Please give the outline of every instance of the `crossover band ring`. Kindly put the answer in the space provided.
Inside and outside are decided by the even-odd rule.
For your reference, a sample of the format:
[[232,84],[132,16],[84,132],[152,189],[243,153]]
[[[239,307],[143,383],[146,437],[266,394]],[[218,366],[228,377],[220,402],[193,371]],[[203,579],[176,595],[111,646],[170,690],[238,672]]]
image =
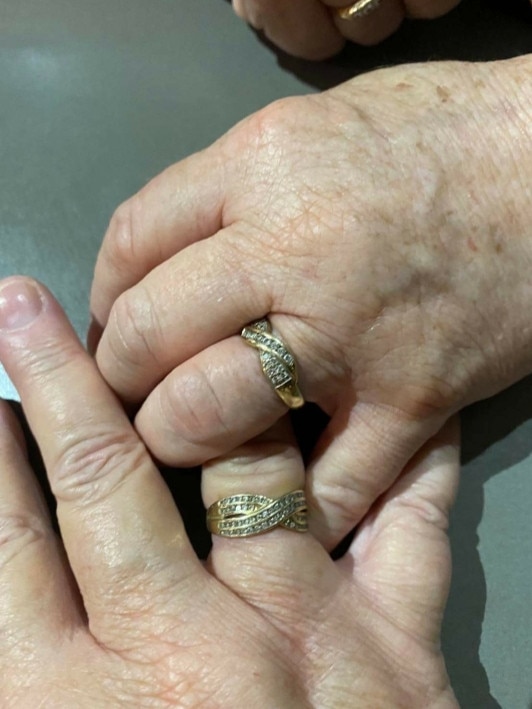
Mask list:
[[263,372],[276,393],[289,408],[294,409],[301,407],[305,402],[298,385],[297,363],[294,356],[279,337],[273,334],[270,322],[265,318],[243,328],[241,335],[247,344],[259,351],[260,362]]
[[381,0],[357,0],[357,1],[346,7],[336,9],[336,14],[340,19],[349,20],[366,16],[378,8],[381,4]]
[[208,530],[214,534],[230,538],[248,537],[266,532],[280,526],[292,531],[301,532],[306,532],[308,528],[306,498],[303,490],[296,490],[276,498],[271,498],[261,495],[249,493],[234,495],[219,500],[209,507],[206,517]]

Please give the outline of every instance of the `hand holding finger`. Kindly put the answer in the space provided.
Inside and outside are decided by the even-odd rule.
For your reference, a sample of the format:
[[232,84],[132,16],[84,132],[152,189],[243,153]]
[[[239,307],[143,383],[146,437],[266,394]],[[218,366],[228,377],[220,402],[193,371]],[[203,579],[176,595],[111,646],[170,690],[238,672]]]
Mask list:
[[[355,80],[322,95],[296,98],[276,103],[242,123],[209,150],[225,158],[223,177],[225,193],[222,230],[184,246],[116,300],[96,355],[105,378],[123,399],[141,404],[135,425],[157,457],[177,465],[217,457],[269,425],[284,411],[261,370],[258,355],[238,339],[238,332],[252,321],[267,316],[300,365],[300,388],[306,400],[317,403],[331,419],[309,465],[309,503],[313,510],[313,531],[327,547],[334,547],[388,487],[419,448],[460,407],[496,392],[530,371],[525,263],[530,262],[526,190],[513,191],[504,203],[499,199],[516,181],[521,184],[529,162],[515,160],[508,136],[508,114],[500,109],[514,95],[510,134],[530,133],[527,112],[520,111],[519,86],[530,78],[523,60],[488,65],[445,63],[385,70]],[[152,198],[154,222],[171,223],[172,201]],[[145,216],[146,231],[136,233],[135,250],[143,255],[154,235]],[[472,185],[479,206],[473,210],[463,201]],[[199,211],[192,211],[188,234],[194,233]],[[179,192],[179,177],[170,187]]]
[[[83,597],[84,614],[58,542],[53,538],[25,461],[19,433],[10,413],[1,405],[0,457],[8,475],[0,480],[0,611],[0,660],[2,705],[37,706],[44,695],[50,706],[124,707],[155,706],[266,706],[347,705],[426,707],[427,702],[456,709],[436,639],[449,568],[442,564],[430,582],[407,585],[398,559],[387,553],[390,543],[406,557],[413,539],[420,533],[423,553],[410,555],[409,579],[420,579],[445,554],[446,540],[441,531],[456,474],[456,450],[441,440],[425,451],[369,517],[351,551],[355,568],[346,560],[335,564],[305,527],[304,474],[302,462],[285,420],[256,440],[206,466],[203,491],[215,537],[207,573],[191,553],[180,520],[144,450],[134,444],[134,432],[47,290],[26,278],[0,282],[0,359],[13,379],[47,465],[69,561]],[[394,509],[407,519],[404,527],[398,524]],[[428,608],[427,617],[411,610]],[[403,668],[404,655],[415,659]],[[397,587],[401,588],[402,604],[397,603]]]

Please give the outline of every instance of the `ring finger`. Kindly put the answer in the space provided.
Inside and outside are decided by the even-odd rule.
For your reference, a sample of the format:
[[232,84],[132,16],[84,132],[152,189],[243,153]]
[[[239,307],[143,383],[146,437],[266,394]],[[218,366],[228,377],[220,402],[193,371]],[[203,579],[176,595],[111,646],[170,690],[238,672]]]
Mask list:
[[286,406],[276,394],[261,371],[257,353],[244,345],[241,337],[232,337],[209,347],[175,369],[149,395],[135,418],[135,426],[142,439],[157,459],[168,465],[185,467],[195,466],[215,457],[258,435],[276,421],[287,411]]
[[[242,512],[236,521],[237,529],[213,534],[213,547],[209,563],[214,574],[239,595],[255,605],[271,613],[280,621],[294,623],[307,613],[312,618],[323,604],[323,599],[338,586],[338,574],[328,554],[310,533],[287,528],[279,524],[260,533],[256,532],[257,527],[267,527],[276,513],[290,525],[289,510],[283,504],[288,506],[305,484],[304,467],[286,416],[265,433],[228,454],[205,465],[203,470],[202,485],[203,498],[206,507],[235,495],[264,496],[266,500],[260,500],[254,517],[245,518]],[[216,507],[212,513],[215,521],[210,525],[218,528],[220,513]],[[227,520],[228,511],[221,521],[235,524],[235,518]],[[305,513],[300,511],[299,525],[301,530]],[[272,506],[269,518],[268,505],[277,504],[277,513]],[[249,530],[253,535],[246,537],[238,536]]]

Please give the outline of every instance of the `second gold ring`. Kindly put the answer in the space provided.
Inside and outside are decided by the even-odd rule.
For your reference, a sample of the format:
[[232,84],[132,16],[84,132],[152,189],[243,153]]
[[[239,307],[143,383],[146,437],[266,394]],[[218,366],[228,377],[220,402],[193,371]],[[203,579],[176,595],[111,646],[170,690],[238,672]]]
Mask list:
[[272,329],[268,320],[264,318],[243,328],[241,335],[247,344],[258,350],[262,370],[276,393],[289,408],[293,409],[301,407],[305,402],[298,385],[298,375],[295,357],[286,346],[280,337],[272,333]]
[[365,16],[371,13],[379,7],[381,3],[381,0],[357,0],[357,2],[345,7],[336,9],[336,14],[340,19],[347,20],[357,19]]

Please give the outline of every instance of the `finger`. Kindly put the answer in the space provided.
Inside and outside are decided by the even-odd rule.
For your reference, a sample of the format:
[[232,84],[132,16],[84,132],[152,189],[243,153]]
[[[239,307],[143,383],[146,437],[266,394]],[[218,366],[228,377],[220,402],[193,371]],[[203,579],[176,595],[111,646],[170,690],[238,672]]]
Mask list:
[[409,17],[423,19],[434,19],[444,15],[459,5],[461,0],[404,0],[407,14]]
[[310,60],[319,60],[327,58],[337,53],[342,49],[344,41],[341,35],[335,27],[330,14],[320,0],[292,0],[288,3],[283,0],[233,0],[233,6],[237,15],[256,29],[264,32],[265,36],[277,46],[290,54]]
[[406,630],[421,636],[430,642],[438,642],[444,608],[448,593],[451,573],[450,547],[447,532],[449,515],[457,490],[459,474],[459,423],[455,418],[422,449],[395,484],[378,504],[361,526],[349,553],[356,577],[394,620]]
[[445,418],[439,415],[427,416],[421,421],[416,420],[395,408],[358,401],[353,405],[346,400],[343,410],[336,412],[318,443],[308,468],[307,486],[312,514],[312,532],[328,549],[332,549],[360,522],[376,499],[387,490],[421,446],[442,427]]
[[140,624],[139,601],[152,598],[156,588],[161,589],[161,600],[170,587],[173,599],[187,597],[201,573],[201,567],[190,545],[170,494],[114,396],[103,382],[92,359],[86,354],[56,302],[42,286],[28,279],[14,278],[0,283],[0,359],[18,391],[29,423],[41,450],[58,506],[58,518],[69,561],[83,596],[93,632],[104,642],[125,643],[129,623],[124,623],[134,609]]
[[191,243],[215,233],[221,227],[223,199],[223,165],[224,157],[221,151],[210,149],[196,154],[170,167],[152,180],[136,195],[122,204],[115,212],[111,220],[98,255],[90,297],[91,312],[99,325],[105,326],[111,307],[119,295],[142,279],[151,269]]
[[378,44],[396,31],[401,24],[405,16],[403,0],[383,0],[358,4],[362,11],[353,13],[338,12],[339,9],[354,8],[354,3],[349,3],[344,0],[326,0],[326,4],[333,8],[332,14],[336,27],[347,40],[362,45],[371,45]]
[[267,429],[287,411],[287,407],[275,392],[262,372],[256,351],[244,345],[242,338],[238,336],[224,340],[204,350],[175,369],[149,395],[136,416],[135,427],[147,447],[156,458],[165,464],[178,467],[195,466],[233,449]]
[[[210,564],[214,574],[241,597],[270,614],[282,624],[293,624],[305,617],[313,618],[324,605],[324,599],[338,587],[339,573],[323,548],[311,535],[279,527],[261,534],[244,538],[230,538],[214,535]],[[286,418],[266,433],[229,454],[207,464],[203,469],[202,487],[204,502],[207,507],[220,499],[240,493],[258,494],[277,499],[284,494],[304,487],[304,467]]]
[[0,667],[17,661],[26,661],[31,648],[45,647],[47,653],[61,638],[71,634],[74,627],[82,624],[79,601],[58,540],[52,529],[47,509],[35,478],[28,463],[23,436],[14,414],[4,401],[0,401]]
[[135,288],[123,294],[113,306],[109,320],[98,347],[96,359],[103,376],[116,393],[126,401],[135,402],[144,399],[157,383],[175,367],[213,343],[239,332],[245,324],[260,317],[270,310],[270,300],[261,278],[254,281],[248,274],[254,271],[249,264],[243,269],[242,261],[247,258],[240,248],[240,239],[229,228],[218,233],[214,238],[191,245],[183,252],[163,263],[146,276]]

